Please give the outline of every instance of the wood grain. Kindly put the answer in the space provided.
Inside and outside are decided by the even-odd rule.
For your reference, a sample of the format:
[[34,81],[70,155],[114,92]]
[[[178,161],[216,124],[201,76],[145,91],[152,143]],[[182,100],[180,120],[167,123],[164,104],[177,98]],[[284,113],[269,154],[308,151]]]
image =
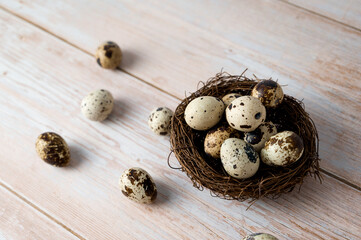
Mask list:
[[237,75],[247,67],[250,75],[254,73],[259,77],[273,77],[283,84],[286,93],[304,100],[307,109],[319,129],[321,165],[325,170],[361,188],[361,164],[359,160],[361,135],[361,81],[361,58],[357,53],[361,51],[361,33],[311,13],[282,2],[266,1],[239,1],[231,0],[210,2],[206,1],[143,1],[135,3],[131,1],[64,1],[55,3],[48,1],[33,0],[35,1],[0,1],[0,5],[78,47],[91,55],[99,43],[107,38],[118,42],[124,50],[124,61],[122,68],[128,72],[182,99],[185,92],[193,92],[196,88],[198,81],[204,81],[222,69]]
[[3,240],[9,239],[24,240],[34,239],[41,240],[47,240],[51,239],[62,240],[79,239],[69,232],[28,205],[26,204],[17,197],[0,185],[0,239]]
[[[194,188],[185,174],[168,168],[166,161],[169,150],[169,138],[156,136],[147,128],[147,114],[155,107],[165,105],[173,109],[177,104],[178,100],[153,88],[122,72],[104,70],[96,65],[94,58],[27,23],[5,12],[0,9],[0,30],[3,47],[0,51],[0,107],[0,130],[3,136],[0,140],[0,164],[5,171],[0,171],[0,179],[17,192],[21,192],[29,200],[52,216],[73,229],[83,238],[92,239],[216,239],[238,239],[247,233],[263,231],[272,233],[282,239],[341,239],[358,239],[361,219],[361,209],[352,207],[361,196],[360,192],[326,175],[323,186],[308,177],[300,194],[295,192],[276,200],[263,200],[256,203],[250,210],[246,211],[248,204],[222,200],[210,197],[208,191],[201,192]],[[139,165],[146,169],[154,178],[159,190],[159,197],[156,204],[148,206],[138,205],[126,199],[119,190],[117,183],[123,169]],[[65,138],[71,148],[72,162],[68,168],[55,168],[42,162],[36,155],[34,142],[38,134],[48,130],[57,132]],[[89,122],[80,115],[80,101],[86,93],[98,88],[106,88],[112,92],[116,101],[114,112],[104,123]]]
[[315,0],[311,1],[293,0],[283,0],[293,4],[302,8],[306,9],[335,20],[342,23],[346,24],[359,30],[361,30],[361,0],[345,0],[341,1],[335,0]]

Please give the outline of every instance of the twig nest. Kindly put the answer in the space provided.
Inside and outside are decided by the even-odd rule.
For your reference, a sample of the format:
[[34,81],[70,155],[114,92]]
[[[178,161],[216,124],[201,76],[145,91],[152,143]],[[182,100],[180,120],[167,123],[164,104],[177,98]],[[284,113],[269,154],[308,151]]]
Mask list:
[[231,93],[226,95],[222,98],[222,100],[224,103],[226,107],[234,100],[237,98],[242,96],[241,94],[235,93]]
[[63,138],[59,135],[53,132],[46,132],[39,135],[36,142],[36,150],[41,159],[47,163],[59,167],[63,167],[67,165],[70,161],[70,153],[69,148],[67,144]]
[[[257,98],[250,96],[252,90],[259,80],[255,81],[244,76],[234,76],[224,73],[220,73],[208,81],[198,90],[183,100],[176,109],[172,118],[170,138],[172,150],[180,165],[180,169],[184,171],[198,189],[209,188],[213,196],[242,201],[249,199],[258,199],[262,197],[277,197],[294,189],[296,185],[301,184],[305,176],[310,175],[320,179],[318,151],[318,134],[313,122],[305,111],[301,102],[290,96],[284,95],[283,100],[275,107],[265,109],[261,101]],[[256,142],[266,141],[263,149],[267,148],[267,143],[271,143],[273,138],[278,135],[272,135],[276,132],[275,125],[278,132],[291,131],[298,135],[303,140],[303,153],[295,151],[294,155],[299,159],[285,166],[269,165],[263,163],[254,148],[259,149],[263,143],[258,146]],[[190,121],[191,116],[188,108],[193,101],[206,96],[217,99],[222,98],[231,93],[236,93],[242,95],[230,103],[226,110],[226,118],[221,118],[220,122],[213,121],[214,129],[206,132],[206,128],[194,128],[194,123]],[[232,136],[227,133],[220,134],[219,141],[210,137],[222,126],[227,127],[227,125],[233,128],[240,136]],[[244,109],[237,112],[232,111],[240,106],[243,98],[257,103],[248,110]],[[215,145],[215,152],[217,152],[216,147],[223,141],[220,152],[221,159],[217,159],[217,154],[213,155],[207,145],[206,141]],[[255,119],[246,124],[237,122],[237,126],[250,124],[251,128],[236,130],[236,121],[244,120],[247,114],[247,120]],[[235,116],[229,119],[229,107]],[[252,135],[252,131],[260,131],[260,135]],[[199,113],[199,108],[191,112]],[[244,140],[252,142],[252,146],[244,141]],[[265,126],[261,125],[265,121]]]
[[204,143],[204,147],[205,153],[216,159],[220,159],[220,153],[221,147],[222,145],[225,140],[231,137],[240,137],[240,133],[234,129],[229,126],[225,125],[224,125],[208,132],[205,138]]
[[278,240],[278,238],[277,238],[272,235],[265,233],[255,233],[248,235],[244,238],[242,239],[245,240]]
[[157,189],[155,184],[152,178],[147,171],[141,168],[134,167],[124,171],[119,180],[120,189],[125,196],[130,199],[138,203],[148,204],[153,202],[157,196]]
[[280,85],[276,82],[272,80],[263,80],[256,84],[251,93],[252,96],[257,98],[261,101],[264,106],[269,107],[275,107],[282,102],[284,95],[283,91]]
[[244,179],[252,177],[256,173],[258,169],[260,164],[260,160],[258,154],[251,145],[240,139],[236,138],[229,138],[224,141],[221,147],[221,160],[224,168],[229,175],[235,178],[240,179]]
[[169,134],[170,128],[171,119],[173,115],[173,111],[166,107],[159,107],[151,111],[148,120],[148,125],[153,132],[159,135],[165,135]]
[[265,145],[266,141],[268,141],[270,137],[276,134],[277,133],[277,129],[275,125],[271,122],[265,122],[261,124],[258,128],[251,132],[246,132],[244,135],[244,141],[252,145],[252,146],[258,153]]
[[266,116],[266,110],[260,100],[254,97],[250,96],[243,96],[238,98],[233,101],[229,105],[226,110],[226,117],[228,122],[230,126],[237,130],[245,132],[249,132],[254,130],[265,120]]
[[111,41],[108,41],[103,43],[97,48],[96,55],[95,53],[97,63],[102,67],[108,69],[113,69],[117,68],[120,64],[122,59],[122,53],[120,47],[115,43]]
[[297,134],[291,131],[283,131],[273,136],[265,143],[265,147],[261,151],[261,157],[263,162],[268,165],[273,166],[273,165],[280,166],[286,166],[295,162],[300,159],[302,155],[304,150],[304,146],[303,141]]
[[94,121],[98,121],[100,122],[106,119],[112,111],[114,106],[114,100],[112,94],[108,91],[103,89],[99,89],[90,93],[82,100],[81,105],[81,111],[84,116],[90,120]]
[[190,127],[196,130],[206,130],[211,128],[217,124],[221,120],[225,107],[223,101],[218,98],[211,96],[201,96],[191,101],[187,106],[185,110],[184,116],[187,123]]

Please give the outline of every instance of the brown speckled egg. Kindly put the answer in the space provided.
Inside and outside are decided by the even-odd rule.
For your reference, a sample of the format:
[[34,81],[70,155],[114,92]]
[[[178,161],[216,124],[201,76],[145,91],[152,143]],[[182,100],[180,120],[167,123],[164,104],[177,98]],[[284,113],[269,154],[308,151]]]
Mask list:
[[122,53],[120,48],[116,43],[109,41],[103,43],[97,48],[96,55],[96,60],[99,65],[104,68],[109,69],[113,69],[117,68],[120,64],[122,59]]
[[221,147],[221,161],[224,168],[229,175],[235,178],[240,179],[244,179],[252,177],[257,171],[259,167],[260,163],[259,157],[257,152],[253,148],[251,145],[240,139],[236,138],[229,138],[224,141]]
[[278,240],[278,238],[277,238],[272,235],[265,233],[255,233],[248,235],[244,238],[242,239],[245,240]]
[[275,107],[282,102],[284,96],[283,91],[280,85],[276,82],[272,80],[262,80],[254,86],[251,95],[261,100],[262,104],[267,107]]
[[147,204],[151,203],[156,199],[157,195],[157,189],[155,184],[151,176],[144,169],[135,167],[124,171],[119,180],[120,188],[123,194],[130,199],[136,202],[141,203]]
[[259,99],[251,96],[242,96],[232,101],[230,105],[226,109],[226,116],[228,124],[235,129],[241,131],[246,132],[250,132],[254,130],[262,123],[263,123],[266,117],[266,110]]
[[222,145],[225,140],[231,137],[239,137],[240,133],[236,130],[228,126],[221,126],[217,128],[208,132],[205,138],[204,145],[204,149],[207,154],[214,158],[219,159],[220,157],[220,150]]
[[269,138],[277,133],[277,129],[275,125],[271,122],[264,122],[256,129],[254,131],[245,133],[244,137],[244,141],[245,141],[252,145],[257,152],[258,152],[264,147],[265,143]]
[[285,166],[295,162],[300,159],[303,153],[304,149],[303,140],[295,133],[291,131],[283,131],[273,136],[265,143],[265,147],[261,151],[261,158],[264,163],[271,166],[273,165],[280,166]]
[[70,153],[69,148],[67,144],[63,138],[59,135],[53,132],[45,132],[40,135],[37,139],[36,144],[36,150],[41,159],[47,163],[59,167],[63,167],[69,164],[70,158]]
[[226,95],[222,98],[222,100],[224,103],[226,107],[234,100],[237,98],[242,96],[241,94],[235,93],[231,93]]
[[165,135],[169,134],[171,121],[173,114],[172,110],[166,107],[158,107],[152,111],[148,119],[148,125],[153,132],[159,135]]
[[211,96],[203,96],[193,99],[187,106],[184,115],[186,123],[192,128],[196,130],[207,130],[211,128],[217,124],[221,120],[225,107],[223,101],[215,97]]

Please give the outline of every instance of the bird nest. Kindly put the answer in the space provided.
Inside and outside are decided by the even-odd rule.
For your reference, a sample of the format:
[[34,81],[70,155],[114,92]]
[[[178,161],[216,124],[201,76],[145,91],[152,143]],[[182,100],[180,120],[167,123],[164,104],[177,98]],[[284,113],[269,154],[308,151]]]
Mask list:
[[[319,169],[318,144],[318,135],[314,124],[308,113],[304,110],[304,104],[300,101],[285,94],[283,102],[274,109],[268,108],[266,121],[271,121],[277,126],[278,132],[287,130],[295,132],[303,139],[304,147],[304,152],[301,158],[291,165],[284,167],[267,166],[261,162],[259,170],[253,177],[241,180],[229,176],[223,168],[221,161],[208,156],[204,151],[204,141],[207,131],[198,131],[193,129],[188,126],[184,118],[185,109],[189,102],[198,97],[203,96],[212,96],[220,98],[229,93],[238,93],[242,95],[250,95],[252,89],[260,79],[253,80],[242,75],[236,76],[230,75],[226,73],[219,73],[208,81],[201,88],[184,99],[178,106],[175,111],[171,124],[171,130],[170,137],[171,149],[181,166],[178,168],[185,172],[192,182],[194,186],[200,190],[207,188],[211,191],[211,195],[225,199],[244,201],[248,199],[255,200],[265,197],[275,198],[280,196],[281,194],[291,192],[297,185],[301,186],[305,177],[310,175],[321,180]],[[226,123],[225,117],[217,126]],[[168,163],[170,167],[176,169],[170,165],[170,161],[168,157]]]

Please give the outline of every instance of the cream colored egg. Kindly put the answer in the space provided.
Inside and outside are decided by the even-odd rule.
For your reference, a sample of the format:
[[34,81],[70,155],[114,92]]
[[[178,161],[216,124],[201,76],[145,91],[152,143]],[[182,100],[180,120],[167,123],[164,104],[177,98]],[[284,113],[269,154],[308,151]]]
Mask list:
[[172,110],[166,107],[158,107],[152,111],[148,119],[148,125],[153,132],[159,135],[165,135],[169,134],[171,121],[173,114]]
[[226,107],[234,100],[237,98],[242,96],[241,94],[235,93],[231,93],[226,95],[222,98],[222,100],[224,103]]
[[278,238],[277,238],[272,235],[265,233],[255,233],[248,235],[244,238],[242,239],[245,240],[278,240]]
[[257,98],[262,102],[264,106],[269,107],[275,107],[283,101],[284,95],[283,91],[280,85],[276,82],[272,80],[263,80],[256,84],[253,89],[251,93],[251,95]]
[[203,96],[195,99],[190,102],[186,107],[184,115],[186,123],[192,128],[196,130],[206,130],[211,128],[217,124],[221,120],[225,107],[223,102],[219,99],[215,97],[209,96]]
[[124,171],[119,180],[120,189],[125,196],[134,201],[140,203],[148,204],[152,202],[156,199],[157,195],[157,189],[155,184],[151,176],[144,169],[135,167]]
[[252,145],[257,152],[258,152],[264,147],[265,143],[269,138],[277,133],[277,129],[275,125],[271,122],[264,122],[256,129],[254,131],[245,133],[244,137],[244,141],[245,141]]
[[257,152],[255,151],[251,145],[240,139],[236,138],[229,138],[224,141],[221,147],[221,161],[224,168],[229,175],[235,178],[242,179],[250,178],[256,173],[259,167],[260,163],[259,157]]
[[265,143],[265,147],[261,151],[261,158],[264,163],[271,166],[273,165],[280,166],[285,166],[293,163],[300,159],[302,155],[304,150],[304,146],[303,141],[297,134],[291,131],[283,131],[273,136]]
[[93,121],[101,121],[105,120],[112,111],[113,109],[114,104],[114,100],[112,95],[109,91],[102,89],[101,89],[93,92],[92,92],[83,99],[81,105],[81,111],[84,116],[89,119]]
[[241,135],[234,129],[229,126],[221,126],[217,128],[208,132],[205,138],[204,145],[204,149],[207,154],[214,158],[219,159],[220,157],[220,150],[222,145],[225,140],[231,137],[237,137]]
[[226,117],[228,122],[230,126],[240,131],[249,132],[254,130],[262,123],[263,123],[266,117],[266,110],[259,99],[251,96],[243,96],[238,98],[233,101],[229,105],[226,110]]

